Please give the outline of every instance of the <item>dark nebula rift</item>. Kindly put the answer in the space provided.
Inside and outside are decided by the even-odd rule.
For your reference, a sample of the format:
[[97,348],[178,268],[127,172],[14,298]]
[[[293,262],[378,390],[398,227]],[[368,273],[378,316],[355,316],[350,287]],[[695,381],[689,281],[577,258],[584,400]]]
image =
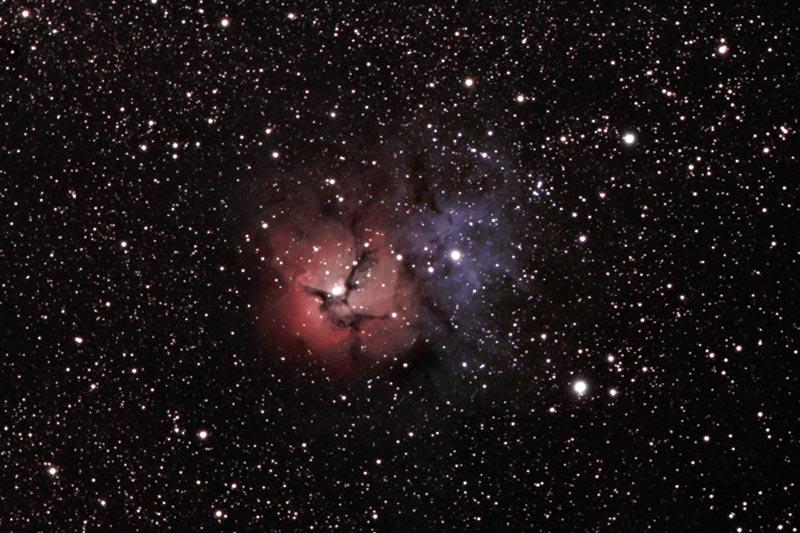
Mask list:
[[507,207],[496,198],[469,199],[444,193],[435,196],[419,183],[361,177],[357,179],[342,177],[320,179],[319,189],[299,189],[270,204],[262,213],[264,261],[264,292],[259,305],[259,319],[267,344],[276,347],[280,357],[313,359],[338,372],[347,373],[406,358],[419,343],[471,336],[486,341],[480,333],[480,315],[487,309],[486,287],[494,278],[513,276],[515,260],[511,251],[509,230],[499,214]]

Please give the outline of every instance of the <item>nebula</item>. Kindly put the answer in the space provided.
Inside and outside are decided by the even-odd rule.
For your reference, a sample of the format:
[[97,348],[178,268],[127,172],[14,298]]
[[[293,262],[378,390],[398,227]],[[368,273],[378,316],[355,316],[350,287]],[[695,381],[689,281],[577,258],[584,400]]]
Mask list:
[[269,346],[276,347],[280,357],[311,360],[344,373],[402,359],[420,342],[454,348],[462,361],[465,352],[485,352],[497,334],[495,306],[499,299],[498,282],[515,277],[516,268],[513,227],[506,218],[511,200],[497,193],[471,197],[441,185],[360,175],[358,179],[324,178],[319,189],[300,188],[268,204],[261,213],[265,252],[264,289],[258,305],[260,323]]
[[303,201],[285,200],[273,208],[268,237],[270,261],[262,320],[267,337],[278,344],[284,353],[292,356],[300,354],[341,371],[350,371],[376,361],[394,360],[412,346],[418,335],[419,284],[389,240],[390,227],[384,227],[391,219],[387,216],[381,224],[371,208],[362,207],[356,212],[344,204],[331,211],[315,194]]

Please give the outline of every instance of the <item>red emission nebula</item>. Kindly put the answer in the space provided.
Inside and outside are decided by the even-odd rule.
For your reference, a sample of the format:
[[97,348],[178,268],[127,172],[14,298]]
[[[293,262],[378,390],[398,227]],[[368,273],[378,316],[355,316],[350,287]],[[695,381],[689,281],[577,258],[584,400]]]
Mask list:
[[343,202],[331,214],[319,200],[302,203],[285,200],[275,207],[266,225],[268,257],[264,259],[269,265],[265,275],[265,291],[260,311],[260,321],[268,343],[276,345],[281,356],[303,357],[319,361],[337,371],[346,372],[397,359],[412,346],[418,334],[415,325],[419,301],[416,282],[404,266],[401,256],[393,250],[389,237],[388,219],[377,216],[376,210],[348,208]]

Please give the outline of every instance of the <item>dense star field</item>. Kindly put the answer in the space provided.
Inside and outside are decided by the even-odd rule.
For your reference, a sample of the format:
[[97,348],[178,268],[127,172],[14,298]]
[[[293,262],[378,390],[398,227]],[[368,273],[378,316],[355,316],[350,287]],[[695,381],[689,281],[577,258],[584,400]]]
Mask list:
[[586,3],[570,7],[560,2],[189,2],[134,0],[111,2],[0,2],[0,323],[4,339],[0,351],[0,531],[797,531],[800,509],[798,258],[798,6],[793,2]]

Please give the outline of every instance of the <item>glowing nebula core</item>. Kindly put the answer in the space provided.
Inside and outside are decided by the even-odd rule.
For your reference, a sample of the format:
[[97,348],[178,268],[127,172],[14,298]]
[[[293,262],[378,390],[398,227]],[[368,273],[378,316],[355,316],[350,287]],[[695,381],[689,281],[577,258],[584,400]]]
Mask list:
[[415,342],[418,301],[417,283],[398,258],[387,238],[388,229],[379,227],[376,221],[355,222],[351,215],[331,216],[307,208],[284,211],[273,223],[269,232],[270,280],[262,320],[266,333],[288,354],[302,354],[338,370],[349,371],[374,361],[389,361],[406,351]]

